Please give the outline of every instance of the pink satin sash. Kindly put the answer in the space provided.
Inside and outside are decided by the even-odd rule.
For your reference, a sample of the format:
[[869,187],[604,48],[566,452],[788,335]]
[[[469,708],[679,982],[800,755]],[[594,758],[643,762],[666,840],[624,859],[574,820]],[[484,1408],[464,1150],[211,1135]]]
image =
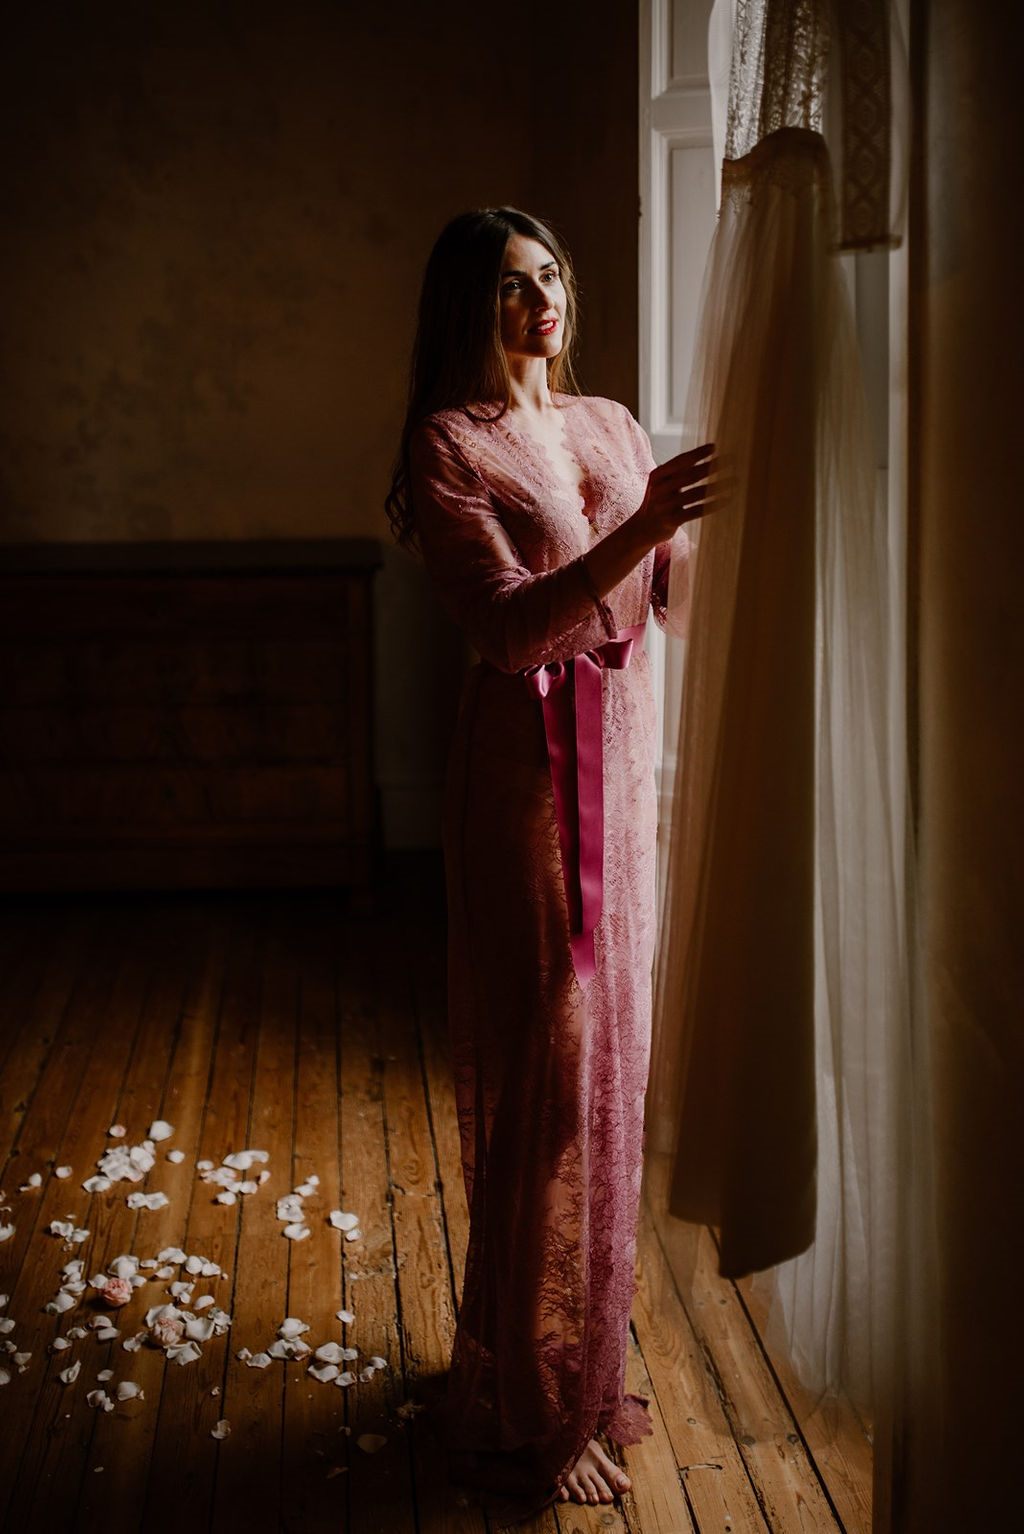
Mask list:
[[596,972],[594,933],[602,912],[604,848],[602,669],[626,669],[635,647],[643,648],[646,623],[621,629],[613,639],[569,659],[530,667],[519,673],[541,702],[555,804],[570,929],[570,946],[579,984],[586,985]]

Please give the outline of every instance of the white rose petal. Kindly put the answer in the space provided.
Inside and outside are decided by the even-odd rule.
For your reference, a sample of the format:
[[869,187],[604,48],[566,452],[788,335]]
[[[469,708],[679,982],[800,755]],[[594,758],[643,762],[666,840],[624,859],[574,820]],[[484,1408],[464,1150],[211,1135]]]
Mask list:
[[287,1317],[279,1326],[277,1336],[291,1340],[297,1338],[302,1334],[309,1331],[309,1325],[299,1318]]
[[117,1384],[116,1392],[118,1401],[124,1401],[132,1399],[144,1399],[144,1391],[137,1383],[129,1381],[122,1381]]
[[78,1302],[76,1296],[62,1289],[53,1300],[47,1303],[44,1309],[47,1313],[61,1314],[74,1307]]
[[311,1235],[311,1231],[309,1227],[304,1224],[298,1223],[294,1223],[286,1226],[283,1233],[287,1238],[297,1241],[301,1241],[307,1238]]
[[220,1419],[211,1431],[211,1436],[219,1440],[225,1439],[231,1432],[230,1422],[226,1419]]
[[168,1151],[166,1159],[173,1164],[179,1164],[185,1160],[185,1152],[180,1149],[173,1149]]
[[328,1363],[321,1366],[309,1365],[306,1372],[322,1382],[326,1383],[336,1379],[340,1371],[334,1363]]
[[66,1179],[72,1175],[73,1169],[70,1165],[63,1165],[55,1168],[53,1173],[57,1178]]
[[162,1141],[171,1137],[174,1132],[174,1127],[166,1121],[160,1120],[155,1120],[151,1125],[148,1132],[148,1138],[154,1141]]
[[353,1323],[355,1319],[354,1313],[346,1309],[343,1309],[336,1312],[336,1317],[344,1323],[349,1324]]
[[352,1372],[346,1370],[340,1374],[334,1383],[338,1386],[343,1387],[348,1387],[354,1383],[355,1377]]
[[265,1369],[271,1364],[272,1360],[269,1354],[265,1352],[261,1352],[251,1356],[247,1361],[247,1367],[254,1368]]
[[346,1232],[359,1226],[359,1218],[357,1214],[340,1210],[332,1210],[329,1216],[329,1222],[333,1227]]
[[125,1126],[118,1124],[114,1124],[108,1128],[108,1134],[113,1137],[118,1138],[124,1137],[127,1133]]
[[66,1384],[74,1383],[80,1373],[81,1365],[80,1359],[59,1373],[59,1378]]
[[165,1351],[166,1357],[183,1365],[196,1360],[202,1356],[201,1350],[194,1341],[189,1340],[178,1344],[169,1346]]

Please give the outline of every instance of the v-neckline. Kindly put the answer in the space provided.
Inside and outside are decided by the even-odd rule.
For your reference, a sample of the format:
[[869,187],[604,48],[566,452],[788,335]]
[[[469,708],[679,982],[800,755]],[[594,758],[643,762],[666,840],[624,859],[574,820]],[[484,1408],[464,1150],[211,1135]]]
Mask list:
[[[562,443],[567,458],[581,470],[581,477],[577,487],[572,487],[559,472],[552,456],[544,442],[520,426],[510,410],[504,418],[509,428],[520,441],[530,444],[547,469],[548,475],[567,497],[577,503],[577,511],[593,526],[593,519],[588,508],[588,501],[582,489],[590,483],[590,476],[574,453],[570,452],[568,418],[562,417]],[[564,411],[567,406],[561,405],[556,407]]]

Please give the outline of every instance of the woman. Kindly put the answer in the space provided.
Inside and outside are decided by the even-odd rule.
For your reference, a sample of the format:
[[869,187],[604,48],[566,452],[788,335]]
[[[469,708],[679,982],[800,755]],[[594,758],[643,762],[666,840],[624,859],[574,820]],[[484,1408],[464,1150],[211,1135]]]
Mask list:
[[387,508],[399,541],[418,544],[439,594],[482,658],[467,678],[449,767],[443,829],[449,915],[449,1015],[470,1235],[445,1411],[451,1477],[483,1491],[499,1520],[522,1521],[556,1499],[607,1503],[630,1484],[593,1435],[629,1445],[651,1431],[646,1399],[624,1393],[649,1057],[655,889],[655,706],[642,634],[649,607],[664,621],[670,541],[682,523],[709,511],[709,446],[655,467],[649,440],[625,406],[578,394],[570,365],[577,310],[569,255],[549,227],[508,207],[462,214],[444,228],[430,256],[422,289],[407,420]]

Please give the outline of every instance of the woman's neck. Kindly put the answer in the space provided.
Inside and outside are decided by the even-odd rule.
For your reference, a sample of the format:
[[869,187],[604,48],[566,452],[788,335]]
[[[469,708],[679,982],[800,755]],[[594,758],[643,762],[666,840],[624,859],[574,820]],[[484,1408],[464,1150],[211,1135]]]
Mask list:
[[549,385],[545,358],[517,358],[510,355],[508,359],[511,384],[511,408],[525,415],[540,416],[546,413],[554,404]]

